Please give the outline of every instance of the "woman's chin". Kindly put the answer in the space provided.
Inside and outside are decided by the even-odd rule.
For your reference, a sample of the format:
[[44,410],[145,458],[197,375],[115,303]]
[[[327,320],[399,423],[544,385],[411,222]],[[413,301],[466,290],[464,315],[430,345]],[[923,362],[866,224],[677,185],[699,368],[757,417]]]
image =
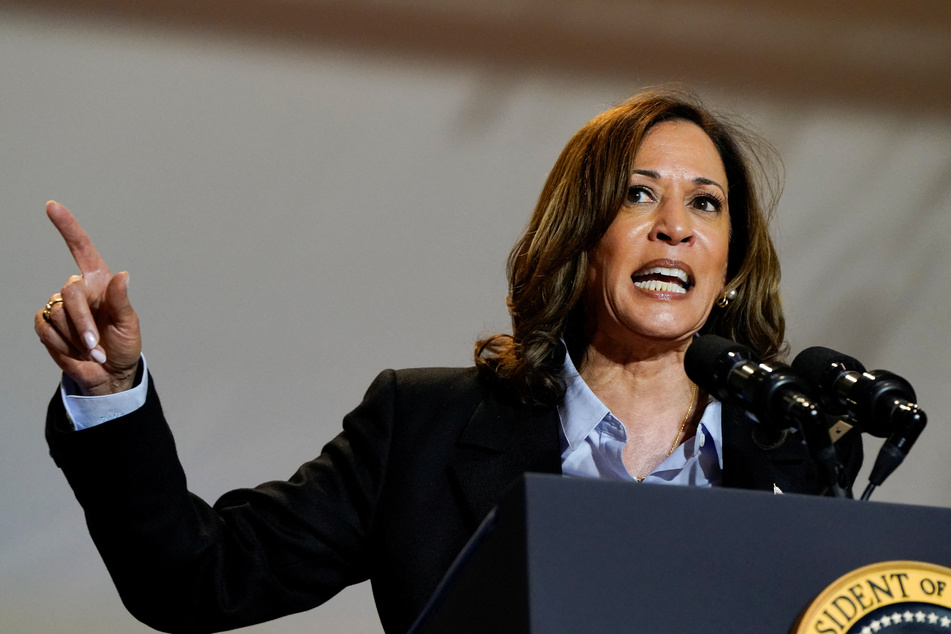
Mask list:
[[618,330],[612,333],[604,333],[611,347],[634,351],[650,351],[670,349],[677,349],[688,346],[694,334],[700,330],[702,323],[689,325],[683,324],[670,324],[632,325]]
[[631,341],[646,340],[654,342],[668,341],[674,343],[688,340],[701,329],[707,318],[709,312],[687,314],[683,311],[675,310],[671,311],[657,311],[649,315],[641,315],[625,324]]

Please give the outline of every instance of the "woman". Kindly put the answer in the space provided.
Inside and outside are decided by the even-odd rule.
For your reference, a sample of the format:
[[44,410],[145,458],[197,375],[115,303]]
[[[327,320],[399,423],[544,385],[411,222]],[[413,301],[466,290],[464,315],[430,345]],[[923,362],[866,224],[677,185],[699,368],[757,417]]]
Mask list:
[[[700,485],[717,485],[820,493],[816,474],[800,443],[753,439],[745,416],[708,399],[684,375],[683,356],[695,333],[714,332],[743,342],[770,359],[782,352],[783,320],[778,294],[779,268],[766,228],[770,206],[761,206],[752,177],[755,160],[741,134],[683,96],[648,92],[593,119],[569,143],[550,174],[529,227],[509,257],[512,335],[498,335],[476,344],[476,368],[385,371],[372,383],[362,404],[344,419],[343,431],[289,481],[229,492],[211,507],[189,493],[152,380],[143,366],[137,318],[126,296],[127,273],[112,274],[67,209],[50,202],[47,213],[63,235],[81,271],[34,317],[38,335],[64,373],[63,388],[50,405],[46,433],[54,456],[86,511],[89,529],[129,610],[153,627],[173,631],[205,631],[237,627],[314,607],[347,585],[370,577],[384,629],[407,630],[462,546],[508,485],[527,471]],[[105,396],[78,406],[72,393]]]

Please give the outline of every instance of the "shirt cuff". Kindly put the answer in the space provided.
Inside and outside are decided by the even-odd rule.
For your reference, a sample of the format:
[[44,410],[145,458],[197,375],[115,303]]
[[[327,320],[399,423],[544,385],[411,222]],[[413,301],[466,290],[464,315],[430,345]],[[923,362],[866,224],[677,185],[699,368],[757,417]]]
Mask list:
[[82,396],[78,386],[69,376],[63,375],[60,388],[63,402],[68,416],[75,430],[87,429],[131,413],[144,405],[148,390],[148,375],[144,354],[140,359],[139,375],[142,379],[129,390],[110,395],[96,396]]

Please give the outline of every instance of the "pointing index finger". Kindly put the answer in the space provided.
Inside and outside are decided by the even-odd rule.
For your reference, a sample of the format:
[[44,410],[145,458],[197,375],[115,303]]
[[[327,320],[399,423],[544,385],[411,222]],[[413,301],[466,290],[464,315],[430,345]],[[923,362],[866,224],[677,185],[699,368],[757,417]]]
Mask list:
[[79,223],[66,207],[54,201],[49,201],[46,206],[46,213],[63,238],[82,274],[84,275],[96,272],[103,272],[108,275],[112,274],[88,236]]

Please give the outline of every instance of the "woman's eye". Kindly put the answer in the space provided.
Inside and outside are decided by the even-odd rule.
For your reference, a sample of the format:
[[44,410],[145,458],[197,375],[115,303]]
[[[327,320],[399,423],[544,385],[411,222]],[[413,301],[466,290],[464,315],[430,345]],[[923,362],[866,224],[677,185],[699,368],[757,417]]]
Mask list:
[[722,204],[720,200],[713,196],[703,195],[694,199],[694,206],[703,211],[714,212],[718,212],[722,209]]
[[642,203],[651,202],[654,200],[649,190],[642,186],[632,186],[628,189],[627,196],[627,201],[630,203]]

